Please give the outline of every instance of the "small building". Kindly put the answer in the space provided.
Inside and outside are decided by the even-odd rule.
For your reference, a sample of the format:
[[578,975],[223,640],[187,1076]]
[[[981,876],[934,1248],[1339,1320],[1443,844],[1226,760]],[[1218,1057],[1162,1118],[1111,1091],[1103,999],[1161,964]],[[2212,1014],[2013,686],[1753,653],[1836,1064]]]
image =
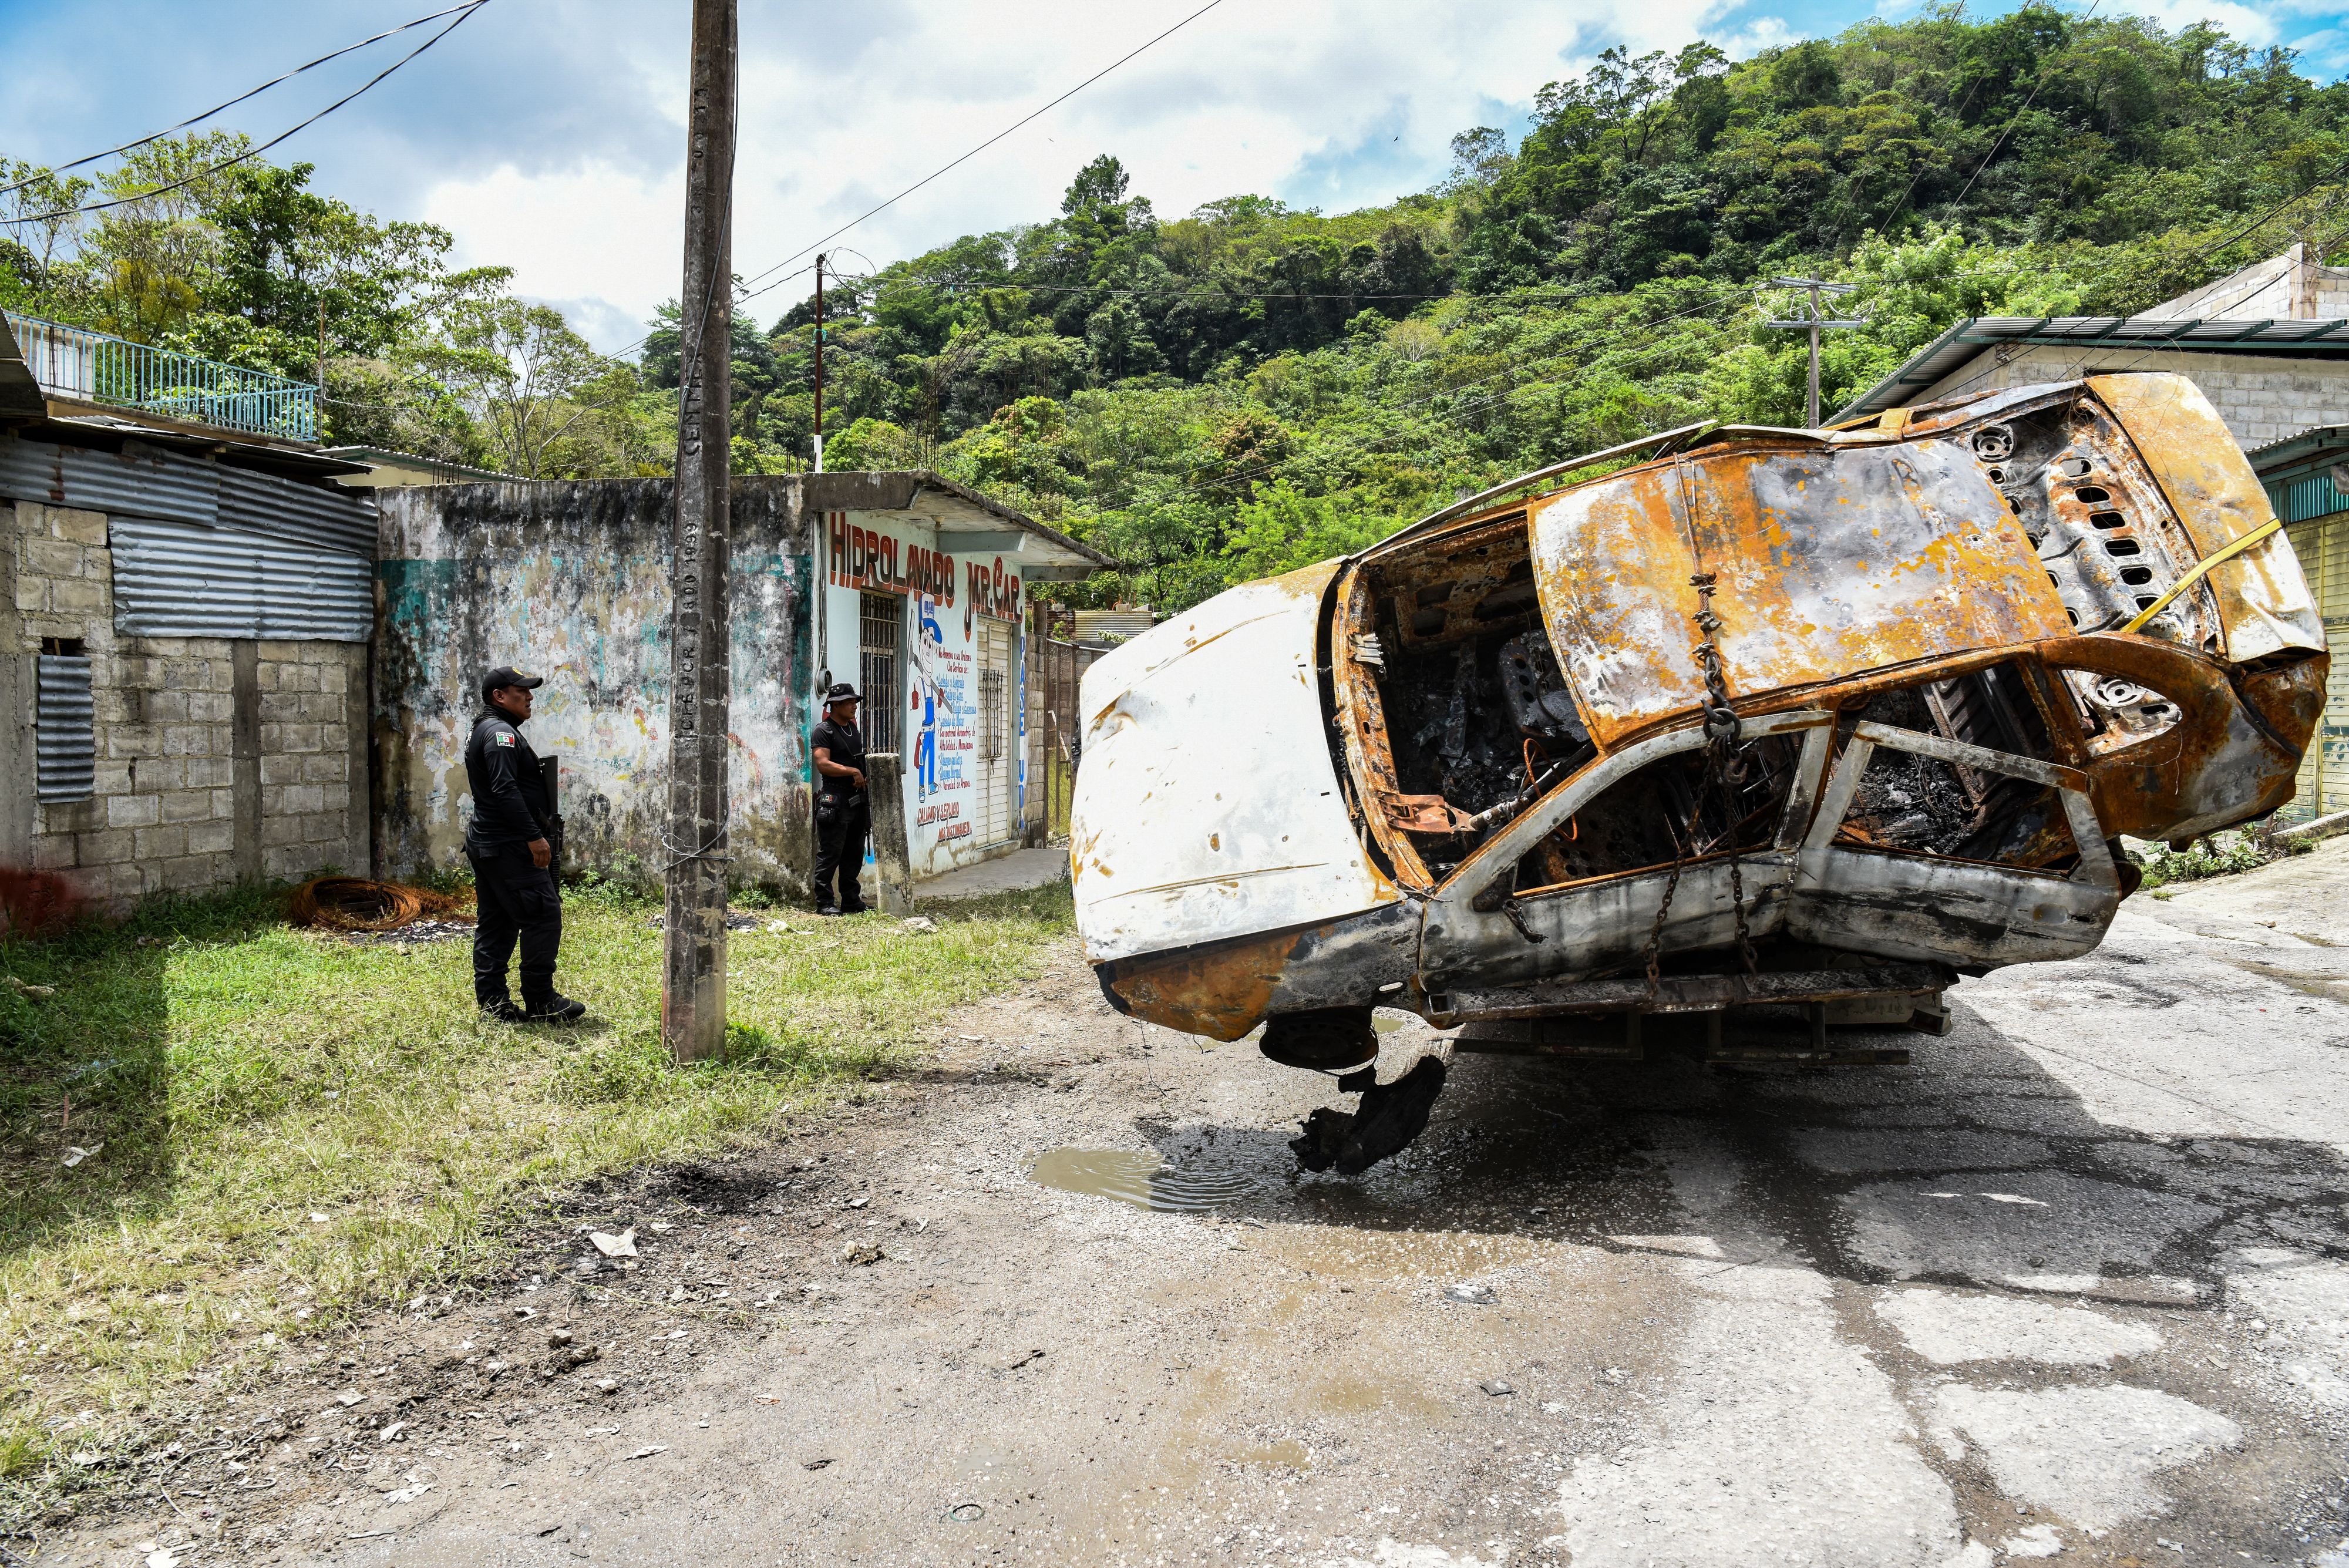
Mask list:
[[365,469],[315,451],[315,387],[12,314],[0,336],[0,868],[52,872],[99,907],[119,910],[157,891],[194,892],[248,879],[299,879],[331,867],[365,872],[369,844],[365,693],[373,616],[374,496],[334,483]]
[[[940,873],[1020,845],[1045,808],[1030,770],[1043,760],[1025,612],[1033,584],[1084,576],[1111,564],[1103,556],[1023,514],[929,472],[737,476],[730,514],[731,876],[802,894],[810,886],[813,846],[809,733],[825,685],[843,679],[861,688],[869,747],[900,755],[906,848],[916,877]],[[379,628],[374,667],[378,867],[394,876],[456,864],[471,809],[461,761],[484,671],[503,663],[547,676],[529,732],[536,750],[557,758],[570,864],[651,880],[678,853],[667,844],[672,481],[647,479],[442,485],[380,491]]]
[[2129,317],[1982,317],[1961,320],[1832,416],[1841,421],[1971,393],[2127,371],[2171,370],[2196,381],[2247,451],[2322,426],[2349,423],[2349,269],[2320,265],[2303,244]]

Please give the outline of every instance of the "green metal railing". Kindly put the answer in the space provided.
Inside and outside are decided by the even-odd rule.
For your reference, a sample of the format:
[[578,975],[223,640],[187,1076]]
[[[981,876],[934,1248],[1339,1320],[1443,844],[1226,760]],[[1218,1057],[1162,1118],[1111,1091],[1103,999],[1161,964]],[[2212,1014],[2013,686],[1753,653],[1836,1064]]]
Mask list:
[[178,420],[284,440],[312,441],[317,438],[317,387],[275,375],[138,343],[90,330],[12,313],[5,313],[27,366],[44,391],[55,396],[162,415]]

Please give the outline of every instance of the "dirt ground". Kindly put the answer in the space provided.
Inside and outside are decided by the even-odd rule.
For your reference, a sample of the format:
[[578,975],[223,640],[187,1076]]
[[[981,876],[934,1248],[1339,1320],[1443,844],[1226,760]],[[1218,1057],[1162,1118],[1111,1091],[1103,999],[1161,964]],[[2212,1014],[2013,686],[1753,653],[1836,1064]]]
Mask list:
[[[1383,1564],[1985,1564],[2035,1556],[2113,1563],[2349,1563],[2344,1483],[2348,1407],[2349,952],[2323,917],[2293,924],[2185,896],[2131,901],[2098,954],[1962,984],[1951,1037],[1911,1036],[1913,1065],[1822,1072],[1460,1057],[1422,1141],[1363,1178],[1299,1177],[1285,1142],[1330,1082],[1112,1015],[1071,942],[1038,985],[947,1020],[936,1065],[812,1133],[729,1166],[657,1173],[592,1199],[600,1230],[636,1229],[635,1267],[602,1263],[585,1235],[549,1235],[522,1272],[334,1345],[303,1381],[225,1409],[145,1477],[142,1511],[40,1544],[40,1563]],[[1382,1077],[1439,1044],[1414,1019],[1386,1033]],[[1034,1180],[1045,1172],[1190,1209],[1162,1210]],[[1154,1180],[1093,1154],[1160,1156]]]

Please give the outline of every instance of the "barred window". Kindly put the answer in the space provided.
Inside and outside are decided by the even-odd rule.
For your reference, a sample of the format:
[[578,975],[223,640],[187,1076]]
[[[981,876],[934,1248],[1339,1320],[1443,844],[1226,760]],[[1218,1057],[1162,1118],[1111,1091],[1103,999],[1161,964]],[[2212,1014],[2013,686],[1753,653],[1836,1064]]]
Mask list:
[[860,596],[860,688],[864,698],[863,726],[866,744],[869,750],[893,752],[898,749],[901,722],[899,710],[898,650],[905,602],[895,595],[868,593]]
[[980,756],[982,761],[992,762],[1001,759],[1005,753],[1005,706],[1006,673],[999,669],[988,669],[980,672]]

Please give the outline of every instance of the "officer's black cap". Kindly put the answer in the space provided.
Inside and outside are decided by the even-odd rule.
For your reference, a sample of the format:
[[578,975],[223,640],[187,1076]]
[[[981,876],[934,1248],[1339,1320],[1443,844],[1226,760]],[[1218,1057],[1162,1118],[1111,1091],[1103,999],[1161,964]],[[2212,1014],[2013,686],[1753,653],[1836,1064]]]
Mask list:
[[481,685],[481,695],[486,701],[496,690],[505,688],[537,689],[544,684],[544,677],[528,675],[510,666],[502,666],[492,670],[484,677]]

